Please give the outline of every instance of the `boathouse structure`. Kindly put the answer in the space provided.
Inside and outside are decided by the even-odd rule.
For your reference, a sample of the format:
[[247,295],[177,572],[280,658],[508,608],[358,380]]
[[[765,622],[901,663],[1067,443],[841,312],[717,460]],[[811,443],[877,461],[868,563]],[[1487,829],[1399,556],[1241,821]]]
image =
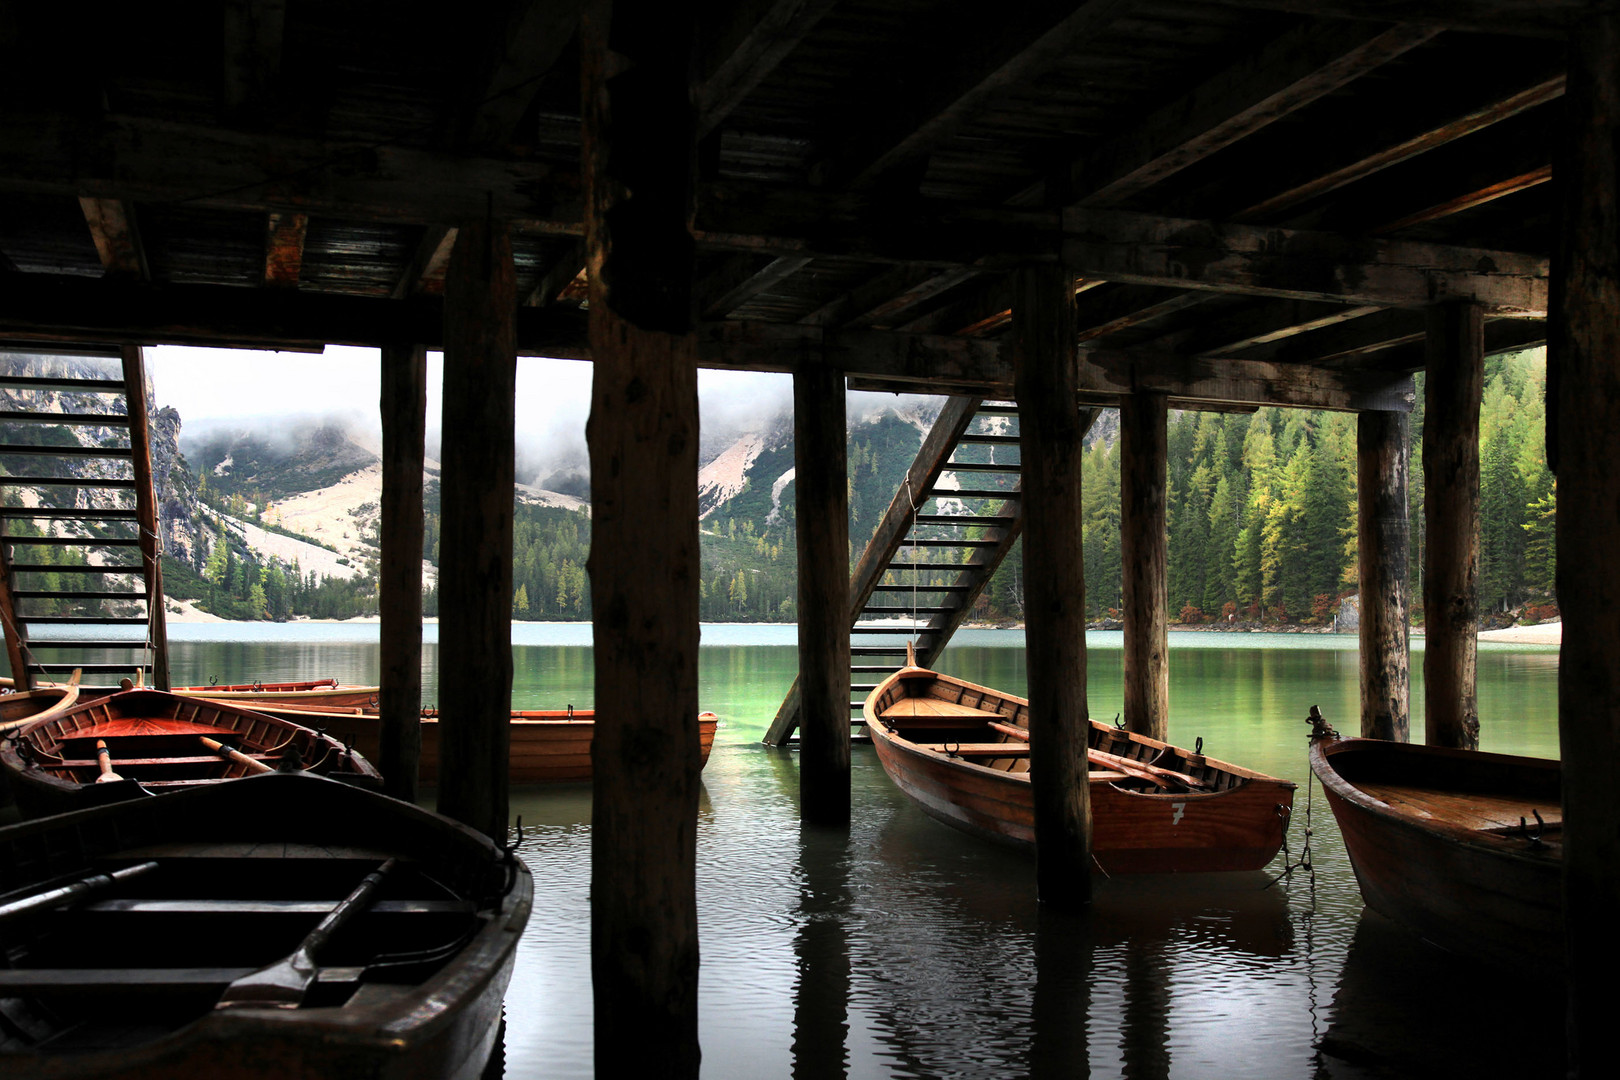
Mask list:
[[[422,20],[361,3],[227,0],[166,5],[7,5],[0,23],[0,341],[11,349],[132,353],[152,342],[317,350],[330,343],[380,347],[384,369],[383,672],[387,772],[410,775],[417,748],[424,349],[445,351],[441,650],[459,688],[443,702],[444,809],[496,836],[507,830],[504,729],[509,702],[514,357],[546,354],[595,364],[590,423],[597,700],[592,940],[598,1071],[696,1076],[698,951],[694,875],[698,772],[698,367],[793,373],[797,425],[802,669],[796,708],[806,820],[849,820],[849,628],[871,594],[846,561],[843,430],[844,388],[951,394],[950,418],[1016,402],[1022,474],[1015,495],[977,502],[986,539],[1022,532],[1032,588],[1027,631],[1041,900],[1057,907],[1086,903],[1088,840],[1079,447],[1092,408],[1119,407],[1125,443],[1127,725],[1160,736],[1169,721],[1164,599],[1166,411],[1283,405],[1358,412],[1364,733],[1404,739],[1408,716],[1405,433],[1417,371],[1426,371],[1425,713],[1431,742],[1476,745],[1477,419],[1485,354],[1550,343],[1549,458],[1556,465],[1570,1014],[1574,1071],[1605,1076],[1620,892],[1620,397],[1620,11],[1611,0],[1043,0],[995,8],[951,0],[504,0]],[[912,493],[936,480],[965,425],[928,440]],[[7,621],[25,624],[29,590],[7,585]],[[948,635],[955,593],[944,592],[930,623]]]

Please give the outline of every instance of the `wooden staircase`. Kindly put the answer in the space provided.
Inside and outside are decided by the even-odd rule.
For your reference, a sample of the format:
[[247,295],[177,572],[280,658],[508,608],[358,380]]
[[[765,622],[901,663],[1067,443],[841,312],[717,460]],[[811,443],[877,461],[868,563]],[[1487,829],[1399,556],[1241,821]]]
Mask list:
[[[851,582],[851,711],[854,724],[869,691],[904,663],[907,640],[915,643],[918,664],[931,667],[963,621],[1022,531],[1023,518],[1016,406],[972,397],[950,397],[926,438],[893,501],[854,569]],[[799,694],[796,680],[763,740],[771,746],[788,743],[799,724]],[[945,552],[946,560],[928,555]]]
[[[9,661],[18,690],[65,679],[76,668],[85,672],[83,693],[115,689],[123,677],[168,689],[168,664],[155,499],[151,469],[144,367],[139,346],[126,346],[116,354],[76,352],[120,361],[121,378],[28,377],[10,373],[0,352],[0,386],[31,400],[53,392],[82,406],[58,412],[39,407],[0,411],[7,435],[0,447],[0,610]],[[97,428],[121,428],[129,435],[117,445],[86,445],[78,433]],[[71,463],[101,463],[86,476],[69,475]],[[25,506],[24,489],[38,491],[37,506]],[[93,401],[113,408],[106,413],[87,407]]]

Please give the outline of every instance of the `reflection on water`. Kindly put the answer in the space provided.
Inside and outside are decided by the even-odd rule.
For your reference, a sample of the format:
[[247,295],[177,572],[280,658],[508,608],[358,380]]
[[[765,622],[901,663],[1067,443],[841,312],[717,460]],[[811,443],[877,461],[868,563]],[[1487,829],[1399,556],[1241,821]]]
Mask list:
[[[1441,953],[1364,911],[1346,856],[1321,793],[1307,784],[1305,712],[1315,703],[1345,732],[1358,727],[1355,639],[1266,635],[1172,634],[1172,738],[1301,784],[1289,843],[1297,860],[1309,810],[1314,868],[1268,889],[1272,874],[1098,880],[1095,907],[1081,917],[1042,912],[1035,902],[1032,859],[957,833],[926,817],[892,787],[868,746],[853,753],[853,820],[848,830],[803,829],[797,819],[797,760],[758,742],[796,671],[791,628],[707,628],[700,663],[700,703],[723,718],[703,783],[699,822],[700,1030],[706,1077],[1362,1077],[1428,1075],[1559,1075],[1562,991]],[[514,792],[512,810],[523,818],[522,854],[535,874],[536,902],[507,1001],[506,1077],[588,1077],[593,1072],[589,959],[589,785]],[[176,681],[332,675],[349,682],[376,681],[374,627],[334,637],[322,630],[295,641],[177,639],[173,647]],[[1556,757],[1556,650],[1481,646],[1478,665],[1485,748]],[[525,629],[515,653],[514,703],[522,708],[593,703],[588,627]],[[1021,635],[965,634],[941,666],[952,674],[1021,694],[1025,684]],[[1110,720],[1121,705],[1119,635],[1093,635],[1089,665],[1091,714]],[[1413,662],[1414,738],[1421,738],[1421,657]],[[424,658],[427,701],[439,695],[436,648]]]

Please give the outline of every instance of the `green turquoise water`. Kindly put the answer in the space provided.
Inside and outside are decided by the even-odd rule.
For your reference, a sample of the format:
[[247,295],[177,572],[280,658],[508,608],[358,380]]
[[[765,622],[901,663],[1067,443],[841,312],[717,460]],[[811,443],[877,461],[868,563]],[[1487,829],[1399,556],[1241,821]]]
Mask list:
[[[1310,635],[1171,635],[1171,740],[1187,744],[1202,736],[1207,754],[1298,781],[1288,856],[1298,861],[1309,821],[1312,866],[1267,889],[1275,873],[1101,880],[1090,915],[1068,919],[1038,910],[1031,859],[960,834],[925,817],[889,783],[868,746],[855,747],[852,769],[853,822],[848,830],[800,829],[795,754],[758,743],[796,671],[793,627],[704,626],[699,704],[722,717],[715,751],[704,774],[699,816],[700,1030],[706,1077],[1356,1077],[1424,1075],[1559,1076],[1560,990],[1531,972],[1496,970],[1438,951],[1365,911],[1331,816],[1307,779],[1305,714],[1313,703],[1347,734],[1358,728],[1356,639]],[[590,1077],[589,785],[513,792],[538,895],[508,999],[503,1069],[511,1077]],[[176,682],[332,677],[363,684],[378,679],[374,625],[211,625],[172,627]],[[1484,749],[1556,757],[1557,648],[1480,645],[1479,694]],[[589,626],[514,626],[514,706],[535,708],[593,704]],[[1021,633],[980,630],[959,635],[940,665],[948,673],[1019,694],[1026,687]],[[1120,635],[1088,637],[1088,695],[1092,716],[1111,720],[1121,707]],[[1414,740],[1421,740],[1421,638],[1413,657]],[[436,647],[424,653],[425,700],[438,699]]]

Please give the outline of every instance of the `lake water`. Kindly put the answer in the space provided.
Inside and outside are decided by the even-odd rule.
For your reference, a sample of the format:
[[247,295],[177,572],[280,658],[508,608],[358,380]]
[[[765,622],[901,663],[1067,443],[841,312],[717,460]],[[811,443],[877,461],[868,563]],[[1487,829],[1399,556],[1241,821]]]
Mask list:
[[[1298,860],[1309,820],[1312,868],[1266,889],[1274,873],[1099,880],[1095,907],[1083,918],[1038,911],[1031,859],[960,834],[925,817],[888,782],[868,745],[853,751],[853,821],[849,830],[800,829],[795,754],[759,743],[797,669],[793,626],[708,626],[702,632],[700,704],[722,717],[713,755],[704,773],[699,825],[700,1029],[705,1077],[1346,1077],[1561,1074],[1562,991],[1533,972],[1496,970],[1438,951],[1364,910],[1336,829],[1319,791],[1307,786],[1305,714],[1314,703],[1344,732],[1358,728],[1356,639],[1352,636],[1171,634],[1171,739],[1182,744],[1203,736],[1207,754],[1298,781],[1289,854]],[[589,1077],[592,1073],[589,962],[589,785],[514,791],[512,813],[523,815],[523,853],[535,875],[536,903],[508,999],[503,1069],[508,1077]],[[176,683],[332,676],[351,683],[377,681],[375,625],[184,624],[170,627]],[[1483,749],[1556,757],[1557,648],[1480,644],[1479,692]],[[515,625],[514,707],[593,705],[589,625]],[[940,665],[948,673],[1021,694],[1025,687],[1023,636],[1015,631],[960,632]],[[1089,635],[1091,715],[1111,720],[1121,707],[1120,634]],[[428,627],[423,700],[437,701],[436,627]],[[1421,639],[1413,659],[1413,740],[1421,740]]]

